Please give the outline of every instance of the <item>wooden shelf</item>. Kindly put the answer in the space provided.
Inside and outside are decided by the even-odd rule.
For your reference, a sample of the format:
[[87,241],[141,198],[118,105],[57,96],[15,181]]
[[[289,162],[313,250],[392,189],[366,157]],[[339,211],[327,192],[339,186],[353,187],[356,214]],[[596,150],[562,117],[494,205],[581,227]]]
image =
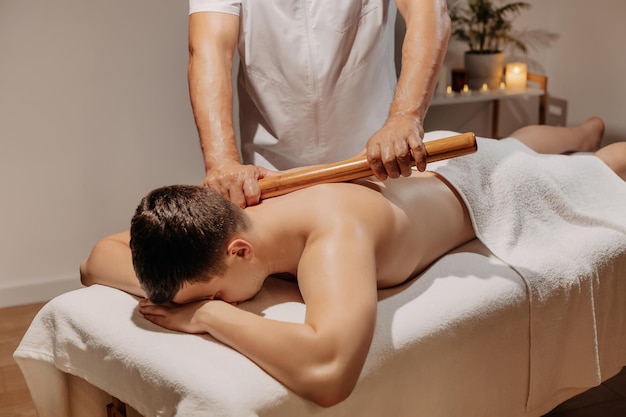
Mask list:
[[499,90],[491,90],[486,92],[478,91],[471,91],[467,93],[453,93],[452,95],[444,94],[435,94],[431,102],[431,106],[439,106],[489,101],[498,100],[509,98],[522,97],[534,97],[544,95],[544,91],[538,88],[529,87],[524,90],[509,90],[505,89]]
[[492,138],[499,138],[499,104],[501,100],[532,97],[539,97],[539,124],[545,124],[546,117],[547,89],[547,77],[545,76],[532,73],[528,73],[528,79],[527,88],[523,90],[513,90],[503,89],[484,91],[474,91],[455,93],[450,95],[446,94],[435,94],[432,99],[430,106],[442,106],[483,102],[492,102]]

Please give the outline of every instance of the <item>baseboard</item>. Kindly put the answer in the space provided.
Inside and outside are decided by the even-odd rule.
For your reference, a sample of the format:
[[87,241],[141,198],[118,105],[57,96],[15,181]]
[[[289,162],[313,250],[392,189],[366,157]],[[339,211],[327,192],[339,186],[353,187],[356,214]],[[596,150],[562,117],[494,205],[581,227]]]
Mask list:
[[50,277],[25,280],[18,282],[0,283],[0,308],[42,302],[47,301],[63,293],[77,289],[82,287],[78,274]]

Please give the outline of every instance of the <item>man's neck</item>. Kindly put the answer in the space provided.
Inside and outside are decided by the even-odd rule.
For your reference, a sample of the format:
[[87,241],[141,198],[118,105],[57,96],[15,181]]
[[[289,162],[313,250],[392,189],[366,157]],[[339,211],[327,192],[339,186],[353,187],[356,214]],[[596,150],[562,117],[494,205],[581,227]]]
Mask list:
[[281,273],[288,273],[295,276],[297,272],[298,264],[305,246],[306,238],[301,232],[299,228],[294,226],[291,216],[281,216],[281,212],[267,206],[256,206],[246,209],[246,214],[250,217],[251,225],[248,231],[258,259],[268,276]]

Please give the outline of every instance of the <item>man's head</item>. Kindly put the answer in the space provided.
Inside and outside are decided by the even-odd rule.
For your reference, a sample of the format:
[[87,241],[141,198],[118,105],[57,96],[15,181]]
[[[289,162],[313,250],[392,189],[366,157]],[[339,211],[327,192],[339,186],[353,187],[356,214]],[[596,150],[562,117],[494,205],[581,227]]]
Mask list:
[[176,185],[155,189],[142,199],[132,219],[130,232],[131,236],[130,244],[134,269],[143,288],[152,302],[159,304],[171,301],[183,285],[203,281],[223,274],[226,268],[225,259],[226,246],[229,240],[234,234],[246,230],[248,222],[245,213],[238,207],[215,192],[201,186]]

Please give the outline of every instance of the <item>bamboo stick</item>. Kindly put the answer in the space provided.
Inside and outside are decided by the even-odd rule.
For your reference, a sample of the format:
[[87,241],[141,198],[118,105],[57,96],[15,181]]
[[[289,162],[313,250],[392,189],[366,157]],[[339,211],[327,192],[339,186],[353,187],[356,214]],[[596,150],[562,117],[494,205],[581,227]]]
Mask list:
[[[267,177],[259,180],[262,199],[278,196],[310,186],[323,183],[344,182],[373,175],[365,155],[360,155],[339,162],[302,168],[286,172],[280,175]],[[428,163],[464,155],[475,152],[477,148],[475,133],[469,132],[445,138],[431,141],[424,143]]]

